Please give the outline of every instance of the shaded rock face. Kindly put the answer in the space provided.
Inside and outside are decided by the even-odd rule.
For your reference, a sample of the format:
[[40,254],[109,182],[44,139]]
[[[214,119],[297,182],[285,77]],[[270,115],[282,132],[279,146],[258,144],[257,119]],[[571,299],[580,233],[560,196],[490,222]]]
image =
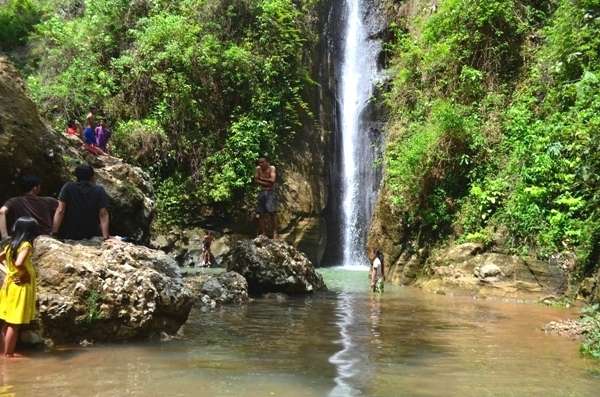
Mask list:
[[149,230],[154,210],[153,191],[149,176],[139,168],[127,164],[118,159],[108,156],[95,157],[82,150],[80,139],[67,137],[49,127],[40,116],[34,103],[28,98],[21,79],[15,68],[0,56],[0,167],[1,171],[0,176],[0,202],[21,194],[17,181],[23,175],[38,175],[43,181],[43,194],[56,196],[65,182],[74,180],[73,171],[76,165],[84,162],[92,165],[95,169],[98,184],[102,185],[110,196],[111,230],[112,235],[125,236],[135,241],[146,242],[149,237]]
[[56,135],[44,122],[39,116],[36,106],[26,95],[23,82],[15,68],[4,58],[0,57],[0,170],[0,187],[0,201],[4,202],[7,199],[21,193],[16,182],[20,176],[28,174],[36,174],[43,179],[47,191],[56,193],[67,176],[65,161],[61,154],[60,141],[56,140]]
[[281,164],[277,164],[279,182],[278,195],[280,204],[278,215],[280,234],[283,239],[307,255],[313,263],[320,264],[327,244],[327,223],[325,219],[325,209],[328,194],[326,164],[326,159],[328,131],[311,123],[304,127],[302,133],[298,135],[290,146],[293,150],[286,152],[282,157]]
[[311,110],[312,116],[305,115],[302,129],[295,134],[294,139],[282,155],[281,164],[277,164],[280,177],[279,197],[281,202],[279,216],[279,221],[282,238],[305,254],[315,266],[321,266],[330,235],[336,236],[335,224],[328,218],[329,208],[337,205],[332,200],[331,191],[339,192],[332,184],[337,180],[333,177],[336,170],[332,168],[335,139],[334,132],[337,124],[335,67],[337,54],[332,51],[332,44],[340,41],[333,35],[336,31],[334,26],[339,19],[337,14],[340,8],[339,0],[325,0],[315,4],[314,32],[319,32],[319,39],[311,49],[309,66],[311,79],[319,83],[306,85],[303,95]]
[[579,296],[593,303],[600,303],[600,269],[594,274],[585,278],[580,284],[577,292]]
[[[170,230],[161,232],[157,231],[153,232],[150,242],[150,247],[164,251],[173,257],[181,267],[197,267],[201,265],[202,261],[202,243],[203,239],[206,234],[205,230],[201,228],[193,228],[185,229],[173,228]],[[229,251],[232,244],[247,237],[237,234],[223,234],[214,232],[216,237],[211,246],[211,251],[215,259],[216,265],[220,266],[223,256]]]
[[178,267],[172,259],[162,252],[114,240],[103,242],[93,240],[80,243],[63,243],[47,237],[39,237],[35,243],[34,261],[38,270],[38,320],[41,334],[56,343],[77,342],[82,340],[115,341],[146,337],[163,332],[174,334],[187,319],[193,303],[193,294],[182,280]]
[[246,278],[250,294],[262,294],[270,292],[280,292],[290,294],[299,294],[310,293],[326,289],[323,279],[315,270],[311,262],[302,254],[287,243],[271,240],[264,237],[259,237],[253,240],[245,240],[237,242],[225,256],[223,262],[228,271],[234,271]]
[[151,223],[154,215],[153,187],[150,182],[150,178],[141,168],[132,166],[113,157],[103,155],[92,163],[95,167],[97,183],[103,186],[110,197],[111,230],[111,234],[127,237],[136,242],[145,243],[149,240]]
[[153,232],[150,242],[150,247],[164,251],[174,258],[180,266],[189,267],[199,266],[201,262],[202,246],[202,240],[206,233],[202,228],[182,229],[175,228],[164,232]]
[[430,289],[456,288],[472,292],[499,296],[516,297],[523,293],[544,295],[564,293],[568,286],[568,275],[562,268],[551,263],[529,258],[524,258],[497,252],[484,252],[484,247],[480,244],[468,243],[454,246],[437,251],[428,258],[425,267],[427,277],[417,281],[418,285]]
[[402,274],[404,265],[417,253],[418,249],[415,245],[405,239],[408,234],[407,229],[404,223],[394,211],[391,206],[391,195],[385,185],[379,195],[374,214],[370,227],[367,246],[369,251],[378,249],[383,252],[389,276],[392,276],[391,280],[402,284],[409,284],[411,281],[406,279],[400,280],[400,276],[394,276],[394,274]]
[[326,221],[321,217],[295,217],[288,225],[288,231],[282,234],[282,238],[307,256],[311,262],[318,265],[321,264],[327,243],[327,228]]

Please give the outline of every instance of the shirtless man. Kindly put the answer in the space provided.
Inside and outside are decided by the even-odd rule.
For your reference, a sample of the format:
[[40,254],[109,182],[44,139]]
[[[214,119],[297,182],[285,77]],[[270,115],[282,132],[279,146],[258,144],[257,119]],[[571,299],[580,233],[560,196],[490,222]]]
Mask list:
[[258,196],[258,201],[256,211],[258,219],[258,223],[259,235],[263,235],[268,236],[272,235],[274,239],[278,239],[277,228],[277,198],[274,190],[276,181],[276,168],[268,163],[266,156],[259,159],[255,175],[255,182],[261,187],[261,191]]

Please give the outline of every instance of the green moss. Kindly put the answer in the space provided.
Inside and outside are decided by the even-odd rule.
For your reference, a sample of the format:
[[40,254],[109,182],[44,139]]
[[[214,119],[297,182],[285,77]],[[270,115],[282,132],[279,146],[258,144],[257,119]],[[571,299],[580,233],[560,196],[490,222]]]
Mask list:
[[101,295],[98,291],[94,290],[90,290],[85,300],[86,310],[86,315],[85,320],[87,324],[92,324],[101,318],[100,303],[102,299]]

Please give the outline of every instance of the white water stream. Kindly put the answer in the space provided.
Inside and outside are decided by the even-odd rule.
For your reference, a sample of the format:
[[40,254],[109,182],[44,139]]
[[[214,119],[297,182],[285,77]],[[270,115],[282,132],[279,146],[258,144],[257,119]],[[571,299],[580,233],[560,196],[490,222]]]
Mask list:
[[[377,75],[377,56],[380,50],[380,44],[369,39],[366,26],[363,20],[363,0],[346,0],[346,23],[344,36],[344,48],[341,75],[341,125],[342,147],[342,223],[343,239],[342,243],[343,259],[342,266],[346,269],[363,270],[367,268],[368,262],[365,250],[368,227],[375,195],[375,174],[373,160],[373,148],[363,113],[373,93],[373,88]],[[336,315],[340,336],[338,342],[341,349],[328,359],[336,368],[335,388],[330,392],[329,397],[348,397],[360,394],[351,384],[360,373],[359,369],[366,359],[359,353],[359,349],[352,336],[352,328],[356,326],[353,311],[353,295],[343,293],[339,296]]]
[[373,92],[373,88],[377,75],[377,56],[380,50],[380,45],[377,41],[369,39],[366,25],[363,20],[363,0],[346,0],[346,22],[344,40],[343,60],[340,77],[342,156],[342,236],[343,267],[366,266],[368,262],[365,254],[366,236],[375,194],[375,174],[373,162],[373,149],[362,114]]

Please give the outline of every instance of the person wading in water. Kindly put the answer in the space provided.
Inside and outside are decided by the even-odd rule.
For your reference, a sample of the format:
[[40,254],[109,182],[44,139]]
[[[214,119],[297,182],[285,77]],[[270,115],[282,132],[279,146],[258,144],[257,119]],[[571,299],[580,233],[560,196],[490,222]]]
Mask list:
[[258,196],[258,201],[256,211],[258,219],[258,229],[259,235],[271,236],[275,239],[278,239],[277,228],[277,199],[275,191],[276,181],[276,168],[270,164],[266,156],[259,158],[256,169],[255,178],[256,183],[261,187],[261,191]]
[[372,292],[383,293],[384,289],[385,273],[384,268],[383,253],[379,250],[375,250],[373,255],[371,259],[372,261],[369,276],[371,282],[370,285]]

